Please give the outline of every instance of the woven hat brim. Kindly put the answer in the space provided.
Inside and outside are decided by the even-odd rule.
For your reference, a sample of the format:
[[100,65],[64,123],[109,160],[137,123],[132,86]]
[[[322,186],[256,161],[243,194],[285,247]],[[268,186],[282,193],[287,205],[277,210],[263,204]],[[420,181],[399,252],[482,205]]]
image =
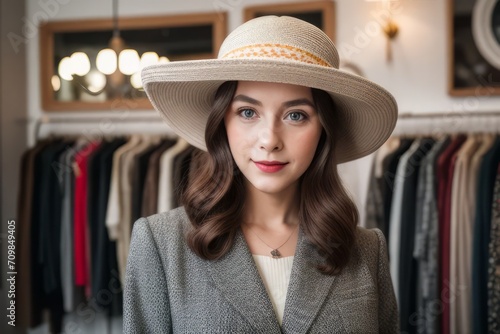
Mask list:
[[333,68],[310,64],[305,64],[289,61],[258,59],[211,59],[176,62],[165,64],[148,66],[142,72],[143,86],[152,104],[172,130],[192,145],[206,151],[205,136],[205,128],[213,99],[217,89],[224,81],[260,81],[293,84],[320,89],[329,93],[335,102],[338,119],[341,124],[337,127],[338,139],[335,152],[338,163],[354,160],[374,152],[386,141],[394,129],[397,119],[397,104],[394,98],[387,90],[364,78]]

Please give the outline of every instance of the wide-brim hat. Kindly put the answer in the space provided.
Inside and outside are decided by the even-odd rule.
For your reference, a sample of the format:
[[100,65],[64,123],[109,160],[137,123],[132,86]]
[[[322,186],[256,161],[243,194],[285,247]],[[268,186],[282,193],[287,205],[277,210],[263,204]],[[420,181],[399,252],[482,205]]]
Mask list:
[[142,74],[143,87],[153,106],[175,133],[197,148],[207,151],[205,140],[205,128],[213,100],[218,87],[226,81],[257,81],[292,84],[320,89],[330,94],[336,107],[332,112],[338,113],[336,155],[339,164],[365,156],[377,150],[391,134],[397,121],[397,104],[393,96],[382,87],[362,77],[340,70],[338,53],[333,43],[322,30],[309,23],[292,17],[282,16],[263,16],[244,23],[229,34],[221,45],[217,59],[179,61],[149,66],[143,69]]

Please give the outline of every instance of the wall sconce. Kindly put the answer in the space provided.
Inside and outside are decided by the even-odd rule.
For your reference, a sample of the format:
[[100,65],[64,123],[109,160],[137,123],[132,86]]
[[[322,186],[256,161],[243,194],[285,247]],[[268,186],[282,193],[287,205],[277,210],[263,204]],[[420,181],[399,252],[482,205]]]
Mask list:
[[[399,29],[398,25],[393,21],[392,17],[394,9],[393,7],[395,3],[399,2],[399,0],[364,0],[370,2],[380,2],[380,8],[379,10],[387,12],[387,18],[385,22],[382,26],[382,29],[386,36],[387,40],[386,52],[387,62],[392,62],[392,54],[391,43],[393,39],[397,36]],[[384,15],[377,15],[377,17],[381,17]]]

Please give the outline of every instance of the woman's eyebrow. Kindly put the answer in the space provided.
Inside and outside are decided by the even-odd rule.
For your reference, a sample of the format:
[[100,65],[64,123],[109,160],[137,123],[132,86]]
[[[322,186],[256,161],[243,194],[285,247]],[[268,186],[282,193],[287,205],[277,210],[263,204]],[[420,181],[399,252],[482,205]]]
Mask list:
[[262,103],[259,101],[250,97],[245,95],[239,94],[233,98],[233,102],[239,101],[248,103],[260,106],[262,106]]
[[315,108],[315,106],[309,99],[305,98],[301,98],[299,99],[293,100],[285,102],[282,105],[283,107],[288,108],[300,105],[307,105],[313,108]]
[[[300,105],[307,105],[313,108],[315,108],[315,106],[309,99],[305,98],[299,98],[301,99],[297,99],[288,101],[282,103],[282,107],[287,108],[288,108]],[[257,100],[245,95],[239,94],[233,98],[233,102],[239,101],[244,102],[250,103],[255,105],[262,106],[261,102]]]

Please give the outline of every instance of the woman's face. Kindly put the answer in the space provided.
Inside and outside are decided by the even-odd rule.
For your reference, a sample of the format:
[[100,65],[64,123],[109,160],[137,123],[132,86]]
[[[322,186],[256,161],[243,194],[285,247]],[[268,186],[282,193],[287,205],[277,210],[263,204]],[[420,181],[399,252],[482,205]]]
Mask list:
[[287,84],[239,81],[233,99],[226,112],[224,119],[230,149],[237,165],[249,183],[259,190],[266,193],[278,193],[296,185],[300,177],[309,166],[313,158],[322,131],[322,127],[313,100],[311,88]]

